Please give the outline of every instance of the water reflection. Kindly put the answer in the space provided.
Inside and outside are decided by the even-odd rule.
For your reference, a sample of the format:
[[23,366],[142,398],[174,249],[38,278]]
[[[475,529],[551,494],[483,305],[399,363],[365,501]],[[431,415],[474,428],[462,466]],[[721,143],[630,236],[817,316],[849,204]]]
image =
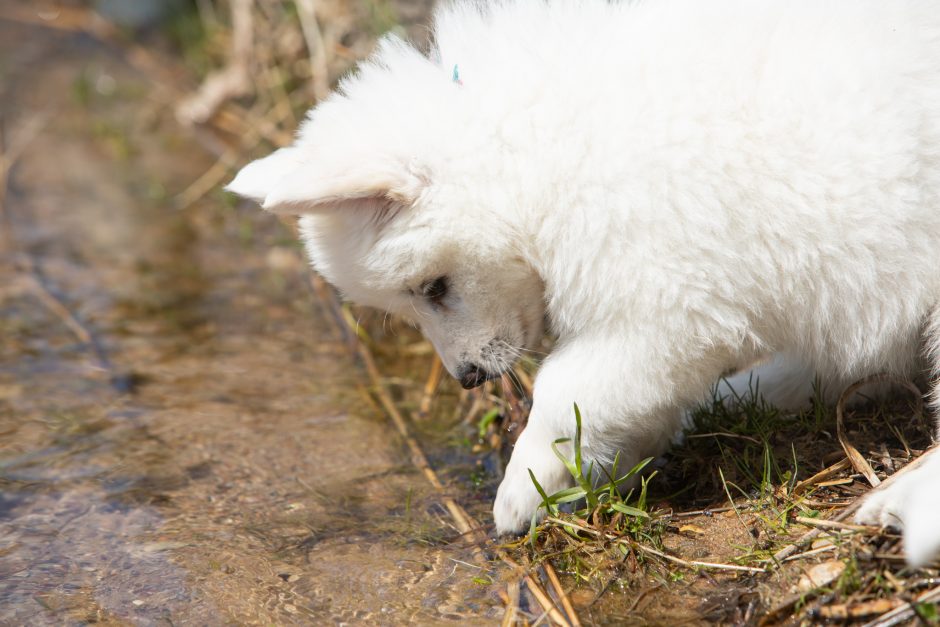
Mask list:
[[107,494],[89,489],[74,489],[66,492],[39,492],[13,497],[14,505],[3,509],[0,543],[3,558],[0,562],[0,620],[7,624],[35,624],[37,614],[53,621],[95,622],[118,619],[133,620],[138,625],[159,622],[193,602],[185,571],[172,563],[167,552],[184,547],[185,543],[148,539],[155,529],[160,529],[161,518],[153,507],[123,507],[108,498]]

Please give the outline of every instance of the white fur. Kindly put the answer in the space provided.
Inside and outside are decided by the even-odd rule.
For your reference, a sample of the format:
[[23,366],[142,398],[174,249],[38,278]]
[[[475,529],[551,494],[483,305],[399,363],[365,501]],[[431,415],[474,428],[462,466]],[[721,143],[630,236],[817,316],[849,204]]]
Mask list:
[[940,551],[940,501],[937,497],[937,481],[940,476],[940,449],[933,449],[921,467],[898,479],[896,484],[885,490],[874,493],[865,501],[856,515],[856,521],[890,527],[903,528],[907,561],[911,566],[926,566]]
[[[760,390],[785,406],[805,401],[815,372],[833,389],[876,371],[905,374],[940,366],[940,11],[935,0],[647,0],[636,2],[507,0],[490,4],[456,3],[439,10],[430,60],[395,38],[386,38],[372,59],[309,115],[293,147],[243,169],[229,189],[263,202],[265,208],[302,214],[302,232],[314,267],[354,300],[402,314],[419,324],[456,377],[471,364],[497,375],[540,336],[543,314],[560,340],[537,377],[533,412],[510,461],[493,510],[498,531],[522,530],[540,501],[526,472],[530,467],[549,492],[566,486],[567,473],[550,451],[550,442],[573,432],[572,402],[582,407],[587,457],[606,463],[620,450],[624,465],[664,450],[680,422],[681,408],[701,399],[724,372],[766,358]],[[897,499],[917,504],[940,475],[940,464],[932,464],[899,486]],[[908,533],[908,553],[917,561],[940,545],[940,524]],[[421,296],[430,280],[447,276],[448,293],[439,303]],[[875,505],[865,520],[887,520]]]

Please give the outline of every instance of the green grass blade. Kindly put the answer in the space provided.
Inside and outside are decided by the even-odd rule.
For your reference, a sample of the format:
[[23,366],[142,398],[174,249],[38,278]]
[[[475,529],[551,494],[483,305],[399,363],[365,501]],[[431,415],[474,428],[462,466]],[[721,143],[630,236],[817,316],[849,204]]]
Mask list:
[[529,535],[529,543],[532,548],[535,548],[535,542],[536,542],[538,533],[537,528],[537,510],[532,516],[530,524]]
[[611,502],[609,506],[615,510],[630,516],[641,518],[650,518],[649,514],[641,509],[623,504],[619,502]]
[[580,472],[578,467],[567,458],[565,456],[557,447],[558,444],[570,442],[570,439],[566,438],[554,441],[551,446],[552,449],[555,454],[562,462],[566,467],[573,478],[580,483]]
[[555,504],[559,504],[577,501],[581,499],[585,498],[586,494],[582,488],[578,487],[562,491],[551,496]]
[[531,479],[536,489],[542,498],[543,500],[543,505],[547,512],[551,513],[552,511],[551,507],[552,505],[550,498],[542,487],[537,480],[532,470],[531,469],[527,469]]
[[574,410],[576,422],[576,428],[574,446],[575,465],[580,475],[582,467],[581,450],[582,420],[581,414],[577,403],[574,403]]
[[483,415],[478,424],[478,437],[482,439],[486,436],[486,433],[489,426],[498,417],[500,412],[499,408],[494,407]]

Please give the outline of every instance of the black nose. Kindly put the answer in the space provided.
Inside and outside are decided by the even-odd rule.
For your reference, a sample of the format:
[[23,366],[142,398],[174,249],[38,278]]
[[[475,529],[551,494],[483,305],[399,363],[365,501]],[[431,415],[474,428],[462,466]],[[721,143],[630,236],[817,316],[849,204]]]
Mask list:
[[494,377],[491,374],[474,364],[464,364],[458,368],[457,377],[464,389],[471,389],[480,386],[487,380]]

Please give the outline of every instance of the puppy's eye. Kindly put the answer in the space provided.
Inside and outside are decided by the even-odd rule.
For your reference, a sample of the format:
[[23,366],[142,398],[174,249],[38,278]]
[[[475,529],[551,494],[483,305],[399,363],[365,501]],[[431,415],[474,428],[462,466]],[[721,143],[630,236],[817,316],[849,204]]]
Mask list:
[[447,278],[443,276],[430,281],[423,283],[421,287],[422,295],[434,304],[439,304],[446,296],[448,292],[448,285]]

